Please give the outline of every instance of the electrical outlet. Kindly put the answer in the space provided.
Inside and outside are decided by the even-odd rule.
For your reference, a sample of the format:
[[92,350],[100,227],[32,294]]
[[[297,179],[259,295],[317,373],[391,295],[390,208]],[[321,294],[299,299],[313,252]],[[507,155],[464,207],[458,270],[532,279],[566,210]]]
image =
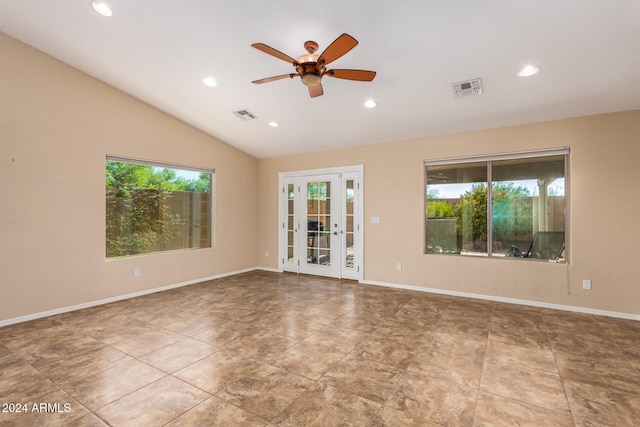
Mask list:
[[401,271],[402,269],[402,265],[399,261],[396,265],[396,269],[397,271]]
[[267,251],[269,250],[265,251],[265,257],[269,257],[269,251]]
[[140,277],[141,273],[141,270],[139,268],[135,268],[137,269],[134,269],[134,277]]
[[591,280],[587,279],[586,279],[582,281],[582,284],[583,290],[591,290]]

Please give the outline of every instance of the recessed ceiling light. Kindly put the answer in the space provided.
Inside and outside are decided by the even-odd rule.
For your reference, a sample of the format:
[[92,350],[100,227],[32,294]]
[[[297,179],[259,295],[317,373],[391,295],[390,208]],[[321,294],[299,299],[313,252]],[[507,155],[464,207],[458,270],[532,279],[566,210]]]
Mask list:
[[517,74],[518,76],[523,77],[527,77],[532,76],[539,73],[541,69],[537,66],[532,64],[528,64],[520,70]]
[[278,123],[274,121],[272,121],[267,124],[271,127],[278,127]]
[[204,78],[203,79],[203,83],[208,86],[211,87],[215,87],[217,86],[217,82],[216,81],[213,77],[209,76]]
[[376,107],[377,104],[376,103],[373,99],[368,99],[364,104],[365,107],[368,108],[372,108]]
[[107,17],[111,17],[113,14],[111,9],[105,2],[101,1],[92,1],[91,5],[96,12],[103,16]]

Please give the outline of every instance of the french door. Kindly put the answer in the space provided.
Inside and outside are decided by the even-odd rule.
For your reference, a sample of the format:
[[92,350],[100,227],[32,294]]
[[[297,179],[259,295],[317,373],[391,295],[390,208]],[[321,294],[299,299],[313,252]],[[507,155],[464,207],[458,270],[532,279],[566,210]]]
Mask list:
[[361,279],[360,266],[362,242],[360,208],[361,195],[359,182],[361,167],[354,168],[342,168],[338,171],[328,170],[281,174],[281,225],[280,240],[281,266],[283,271],[357,280]]

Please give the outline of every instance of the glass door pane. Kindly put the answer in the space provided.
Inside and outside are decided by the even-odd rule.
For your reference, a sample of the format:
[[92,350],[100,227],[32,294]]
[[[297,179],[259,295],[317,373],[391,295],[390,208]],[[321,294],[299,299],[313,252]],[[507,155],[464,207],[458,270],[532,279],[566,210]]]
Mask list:
[[301,200],[303,211],[302,217],[306,223],[305,239],[303,245],[306,249],[303,265],[301,265],[301,272],[334,277],[339,277],[340,258],[335,258],[333,253],[339,253],[339,245],[336,245],[338,237],[338,217],[335,213],[337,207],[333,200],[335,191],[340,189],[336,186],[337,175],[323,175],[325,176],[307,177],[303,178],[301,183],[305,200]]
[[292,182],[287,185],[287,223],[286,227],[287,233],[287,262],[293,262],[295,258],[294,246],[295,244],[295,204],[295,186]]
[[343,179],[343,219],[341,236],[342,238],[342,250],[343,264],[342,277],[349,278],[357,278],[357,273],[356,269],[357,263],[355,259],[356,253],[356,226],[357,222],[356,213],[356,180],[351,176],[345,176]]
[[307,263],[321,265],[331,266],[331,242],[329,230],[332,218],[330,210],[331,200],[331,182],[326,181],[324,182],[311,182],[307,183]]
[[292,177],[286,179],[283,184],[280,203],[282,214],[280,228],[280,246],[281,260],[284,271],[299,273],[299,254],[300,250],[299,233],[300,224],[299,215],[299,184],[297,178]]

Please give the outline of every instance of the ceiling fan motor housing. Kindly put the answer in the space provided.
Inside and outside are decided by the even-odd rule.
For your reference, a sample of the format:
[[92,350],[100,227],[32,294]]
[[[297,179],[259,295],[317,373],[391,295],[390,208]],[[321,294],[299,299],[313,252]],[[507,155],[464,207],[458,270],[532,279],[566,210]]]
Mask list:
[[[298,58],[299,65],[296,66],[296,71],[300,74],[302,83],[306,86],[310,87],[312,86],[316,86],[321,83],[322,72],[318,70],[316,61],[319,56],[312,54],[304,55]],[[307,60],[311,58],[311,61]]]

